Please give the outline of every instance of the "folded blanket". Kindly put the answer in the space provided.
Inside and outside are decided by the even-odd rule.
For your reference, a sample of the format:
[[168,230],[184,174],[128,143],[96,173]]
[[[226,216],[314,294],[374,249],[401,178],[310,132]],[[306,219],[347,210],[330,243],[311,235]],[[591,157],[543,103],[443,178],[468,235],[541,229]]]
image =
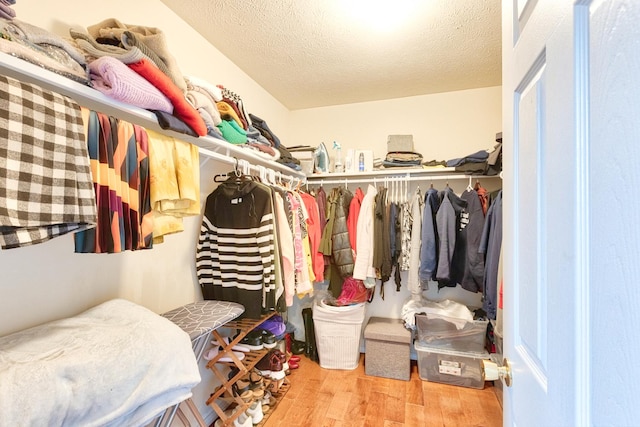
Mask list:
[[16,23],[20,22],[16,20],[10,21],[0,18],[0,32],[3,36],[0,39],[0,51],[4,52],[36,65],[84,84],[89,84],[89,79],[86,64],[77,62],[65,49],[54,44],[43,43],[41,44],[36,43],[29,39],[29,35],[24,32]]
[[128,66],[143,77],[163,93],[172,103],[174,107],[174,114],[188,125],[200,136],[207,135],[207,129],[205,124],[198,112],[185,98],[181,90],[164,74],[147,60],[144,59],[139,62],[128,64]]
[[105,37],[116,38],[122,41],[125,46],[137,46],[144,52],[150,50],[155,53],[154,61],[156,56],[166,67],[168,74],[175,85],[184,93],[187,89],[184,77],[175,58],[171,53],[168,47],[164,33],[158,28],[133,24],[125,24],[114,18],[109,18],[87,28],[88,33],[94,38]]
[[191,396],[191,390],[201,379],[188,334],[165,318],[131,302],[121,299],[115,299],[99,305],[76,316],[51,322],[0,338],[0,423],[7,426],[144,426],[166,408]]
[[173,106],[168,98],[144,78],[117,59],[107,56],[94,60],[89,65],[93,87],[108,96],[119,101],[139,107],[144,109],[164,111],[170,114],[173,113]]
[[204,109],[212,120],[214,127],[221,123],[221,117],[215,102],[210,98],[206,92],[202,92],[198,90],[187,90],[185,97],[197,110]]

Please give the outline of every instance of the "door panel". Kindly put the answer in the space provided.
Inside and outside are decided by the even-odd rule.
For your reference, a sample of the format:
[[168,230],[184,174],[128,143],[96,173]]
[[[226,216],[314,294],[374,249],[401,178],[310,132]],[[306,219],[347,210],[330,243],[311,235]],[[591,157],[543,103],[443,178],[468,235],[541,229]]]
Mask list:
[[525,2],[514,0],[503,2],[503,40],[504,232],[504,355],[511,361],[513,386],[504,390],[504,425],[541,426],[638,425],[640,370],[635,367],[640,353],[639,326],[640,234],[637,229],[640,200],[635,194],[640,183],[640,100],[640,2],[633,0],[541,0]]
[[[574,425],[575,416],[573,359],[575,299],[573,287],[576,281],[574,240],[576,223],[575,206],[575,127],[573,77],[573,35],[570,14],[571,6],[567,1],[539,0],[528,2],[521,17],[517,18],[505,3],[504,17],[513,16],[511,25],[521,31],[512,47],[503,45],[503,90],[504,130],[509,139],[503,149],[511,164],[505,165],[504,198],[504,278],[505,282],[504,353],[511,363],[513,374],[513,386],[505,389],[505,425],[532,426]],[[511,33],[502,41],[511,39]]]
[[523,90],[517,92],[515,102],[517,122],[517,136],[514,140],[514,149],[517,153],[517,161],[519,173],[516,195],[520,217],[518,221],[519,227],[516,233],[516,247],[519,263],[516,272],[516,280],[520,285],[515,310],[517,318],[516,349],[529,364],[532,370],[539,373],[537,380],[546,387],[546,331],[548,327],[546,316],[546,284],[544,272],[545,259],[544,242],[544,215],[547,209],[545,205],[544,192],[546,185],[544,178],[544,144],[545,140],[544,123],[545,106],[544,81],[545,75],[543,62],[536,62],[537,70],[526,75],[533,75],[533,80],[522,82]]

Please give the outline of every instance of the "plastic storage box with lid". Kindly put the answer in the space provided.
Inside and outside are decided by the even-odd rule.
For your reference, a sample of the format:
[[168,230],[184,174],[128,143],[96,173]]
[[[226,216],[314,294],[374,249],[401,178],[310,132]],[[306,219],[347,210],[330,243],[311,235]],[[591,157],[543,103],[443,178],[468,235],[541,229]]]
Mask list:
[[366,326],[364,332],[364,336],[366,344],[365,361],[365,374],[369,375],[402,380],[410,380],[410,358],[411,332],[404,327],[404,323],[401,319],[397,319],[377,317],[371,317]]
[[486,351],[485,346],[488,320],[475,320],[470,322],[441,315],[427,314],[415,314],[416,330],[416,340],[422,344],[427,346],[456,351],[461,351],[482,352]]
[[365,315],[365,303],[360,303],[347,306],[333,306],[326,304],[324,300],[314,302],[313,308],[313,321],[315,329],[316,341],[320,367],[330,369],[354,370],[358,365],[360,356],[360,341],[362,326]]
[[448,350],[436,347],[427,346],[415,340],[414,346],[417,354],[419,375],[422,380],[478,389],[483,389],[485,384],[484,365],[483,360],[491,359],[488,352],[464,352]]

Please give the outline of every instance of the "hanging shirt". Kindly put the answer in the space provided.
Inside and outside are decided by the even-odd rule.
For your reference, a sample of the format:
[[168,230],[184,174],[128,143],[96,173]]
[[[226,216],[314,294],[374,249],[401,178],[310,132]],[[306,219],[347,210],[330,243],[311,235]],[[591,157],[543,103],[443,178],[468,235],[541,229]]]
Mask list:
[[374,240],[373,235],[374,213],[374,205],[377,192],[374,186],[369,185],[366,194],[363,199],[357,225],[357,246],[359,249],[355,261],[353,275],[355,279],[363,280],[368,288],[375,286],[375,270],[373,267],[373,258]]
[[502,191],[500,191],[490,206],[488,210],[479,248],[479,252],[485,255],[485,272],[483,282],[483,290],[484,294],[483,307],[489,319],[496,319],[497,301],[497,287],[498,267],[502,243]]
[[347,221],[347,227],[349,232],[349,236],[350,244],[354,254],[357,254],[357,221],[361,207],[362,201],[364,197],[364,194],[361,188],[357,188],[355,192],[354,196],[350,203]]
[[319,211],[318,206],[314,197],[307,193],[300,193],[308,214],[307,227],[309,238],[312,266],[316,282],[324,281],[324,258],[322,254],[319,250],[320,245],[321,233]]
[[467,190],[462,193],[461,197],[466,203],[465,213],[467,223],[462,231],[466,245],[464,268],[463,276],[460,282],[461,287],[466,290],[472,292],[481,292],[483,288],[484,264],[484,259],[483,255],[479,253],[479,248],[485,221],[485,217],[482,208],[481,202],[475,190]]
[[207,197],[196,253],[196,273],[202,289],[204,299],[211,299],[238,302],[246,308],[242,316],[253,319],[260,318],[263,312],[271,311],[275,308],[274,238],[273,210],[271,194],[266,188],[251,180],[231,178],[221,184]]
[[429,281],[436,280],[436,271],[438,256],[438,236],[436,230],[436,214],[440,206],[440,201],[437,190],[431,187],[427,192],[425,199],[425,205],[423,211],[422,229],[420,259],[420,264],[419,275],[421,286],[426,289]]
[[419,279],[420,257],[420,253],[422,226],[422,217],[424,205],[423,198],[419,188],[417,188],[411,202],[411,215],[412,219],[410,247],[409,268],[407,286],[411,294],[421,294],[421,288]]

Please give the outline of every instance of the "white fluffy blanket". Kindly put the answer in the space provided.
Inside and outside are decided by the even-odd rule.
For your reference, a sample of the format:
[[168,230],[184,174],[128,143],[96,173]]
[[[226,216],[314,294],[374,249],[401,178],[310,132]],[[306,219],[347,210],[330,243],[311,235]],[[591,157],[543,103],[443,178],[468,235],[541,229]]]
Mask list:
[[116,299],[104,303],[73,317],[51,322],[0,338],[0,426],[140,426],[146,424],[166,408],[191,396],[191,389],[201,380],[189,336],[173,323],[143,307],[122,299]]

